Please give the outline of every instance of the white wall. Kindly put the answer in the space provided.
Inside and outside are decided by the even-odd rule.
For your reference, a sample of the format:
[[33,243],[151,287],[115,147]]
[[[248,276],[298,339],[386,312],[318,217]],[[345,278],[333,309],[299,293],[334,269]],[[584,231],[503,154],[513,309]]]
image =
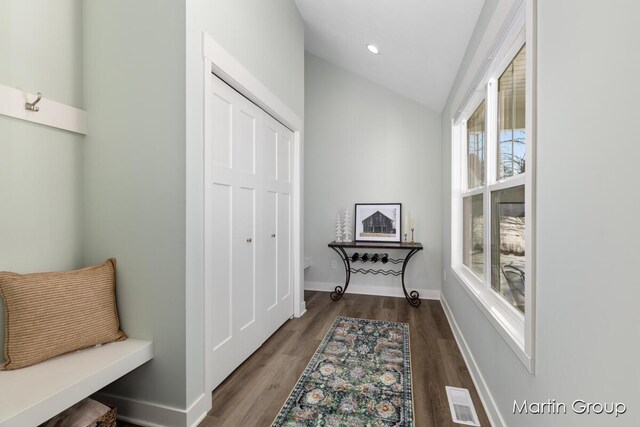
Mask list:
[[186,64],[187,136],[186,172],[187,180],[187,284],[186,288],[187,314],[187,403],[194,402],[203,391],[203,345],[202,341],[204,320],[202,301],[203,289],[203,231],[203,162],[202,155],[203,79],[202,30],[208,33],[300,118],[304,118],[304,24],[293,0],[219,0],[214,2],[205,0],[187,0]]
[[[421,105],[315,56],[307,52],[305,59],[305,257],[311,258],[312,266],[305,271],[305,288],[332,290],[336,285],[344,283],[344,270],[337,254],[326,245],[334,239],[336,215],[347,207],[353,211],[355,203],[384,202],[401,202],[404,213],[415,212],[416,223],[415,240],[423,243],[426,249],[415,255],[407,269],[407,286],[420,291],[423,296],[437,296],[440,289],[441,250],[440,213],[441,170],[440,161],[440,115]],[[348,291],[364,290],[364,285],[372,292],[402,294],[400,277],[353,274]],[[331,269],[331,260],[338,260],[338,269]]]
[[[79,268],[82,262],[82,162],[83,136],[0,115],[0,233],[0,269],[24,273]],[[34,93],[41,91],[46,98],[82,109],[82,17],[80,0],[38,1],[3,0],[0,6],[0,84]],[[0,302],[0,348],[4,348],[4,309]],[[4,352],[0,352],[0,361],[4,361]]]
[[[636,426],[640,424],[640,368],[640,329],[636,306],[640,296],[637,275],[631,268],[640,258],[640,230],[634,225],[640,215],[640,204],[634,191],[640,150],[633,128],[638,112],[640,58],[637,48],[636,18],[640,12],[640,4],[634,1],[588,2],[576,0],[539,1],[537,187],[537,319],[536,374],[531,376],[450,273],[443,287],[443,292],[506,426]],[[442,162],[443,166],[443,268],[450,270],[450,197],[451,147],[450,122],[456,101],[467,88],[463,82],[474,73],[476,59],[484,57],[488,43],[492,40],[512,1],[486,3],[469,51],[443,114]],[[551,398],[571,404],[576,398],[594,402],[625,402],[630,411],[617,419],[607,415],[512,415],[514,399],[544,402]],[[494,412],[496,425],[502,424]]]
[[146,0],[132,2],[123,0],[106,1],[84,1],[84,64],[85,102],[89,118],[84,160],[85,262],[92,263],[111,257],[117,258],[117,288],[118,306],[123,329],[129,336],[154,341],[154,359],[109,387],[109,392],[123,397],[179,409],[185,409],[186,362],[185,357],[185,118],[185,6],[182,2]]

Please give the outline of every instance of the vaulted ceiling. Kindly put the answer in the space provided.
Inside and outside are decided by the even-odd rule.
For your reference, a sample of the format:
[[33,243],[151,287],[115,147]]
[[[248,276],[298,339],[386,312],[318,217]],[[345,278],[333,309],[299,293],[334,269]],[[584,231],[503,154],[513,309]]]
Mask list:
[[[485,0],[294,0],[305,21],[305,49],[313,54],[373,81],[391,90],[416,101],[439,113],[443,108],[482,7]],[[368,44],[375,44],[381,50],[377,56],[372,54],[366,49]]]

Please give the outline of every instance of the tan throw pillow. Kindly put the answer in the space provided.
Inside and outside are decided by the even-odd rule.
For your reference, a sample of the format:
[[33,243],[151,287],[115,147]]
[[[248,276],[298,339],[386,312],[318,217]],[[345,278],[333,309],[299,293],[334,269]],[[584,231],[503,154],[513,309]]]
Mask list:
[[102,264],[74,271],[25,274],[0,272],[0,296],[4,298],[5,307],[6,329],[5,350],[6,362],[1,366],[0,370],[9,370],[22,368],[65,353],[105,343],[124,340],[126,336],[120,329],[115,296],[115,259],[110,259]]

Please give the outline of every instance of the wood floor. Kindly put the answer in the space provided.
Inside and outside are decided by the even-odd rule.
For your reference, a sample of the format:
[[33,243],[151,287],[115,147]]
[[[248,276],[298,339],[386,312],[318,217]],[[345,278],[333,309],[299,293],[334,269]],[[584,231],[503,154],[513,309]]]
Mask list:
[[469,388],[482,426],[490,425],[439,301],[422,301],[420,308],[413,308],[402,298],[394,298],[347,294],[338,302],[331,301],[327,292],[305,292],[307,313],[299,319],[289,320],[227,379],[213,393],[213,408],[199,427],[269,427],[337,315],[342,316],[404,322],[409,323],[416,427],[435,427],[460,426],[452,422],[445,390],[446,385]]

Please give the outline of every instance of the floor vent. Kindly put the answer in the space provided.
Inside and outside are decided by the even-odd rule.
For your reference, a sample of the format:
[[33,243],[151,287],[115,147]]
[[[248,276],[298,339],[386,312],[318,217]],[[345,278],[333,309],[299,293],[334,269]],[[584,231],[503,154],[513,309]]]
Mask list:
[[462,424],[472,426],[480,426],[476,412],[468,389],[445,386],[446,390],[452,417],[454,423]]

